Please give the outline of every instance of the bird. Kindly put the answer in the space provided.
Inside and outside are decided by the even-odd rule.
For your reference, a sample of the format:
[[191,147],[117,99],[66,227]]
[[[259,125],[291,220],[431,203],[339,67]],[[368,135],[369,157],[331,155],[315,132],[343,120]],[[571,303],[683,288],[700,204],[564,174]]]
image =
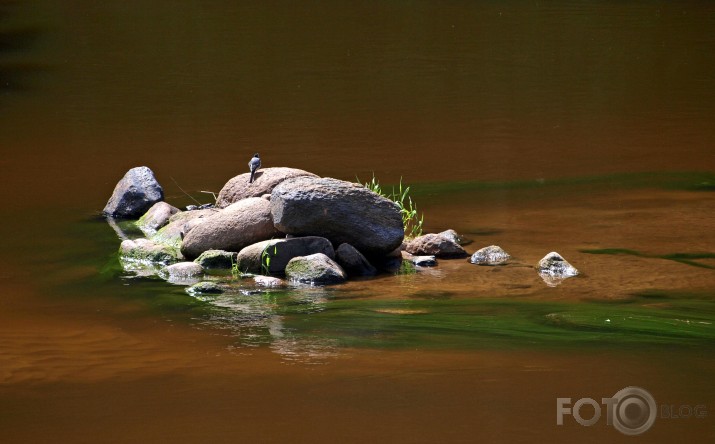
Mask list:
[[248,164],[250,171],[250,176],[249,183],[252,183],[254,181],[254,177],[256,172],[261,166],[261,161],[259,155],[259,153],[255,153],[253,157],[249,162]]

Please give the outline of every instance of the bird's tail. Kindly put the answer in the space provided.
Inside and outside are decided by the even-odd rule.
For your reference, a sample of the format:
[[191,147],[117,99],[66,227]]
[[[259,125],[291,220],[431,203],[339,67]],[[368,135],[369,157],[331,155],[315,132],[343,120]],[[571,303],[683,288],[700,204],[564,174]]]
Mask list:
[[249,183],[252,183],[254,181],[255,171],[256,170],[252,171],[251,170],[251,174],[249,179]]

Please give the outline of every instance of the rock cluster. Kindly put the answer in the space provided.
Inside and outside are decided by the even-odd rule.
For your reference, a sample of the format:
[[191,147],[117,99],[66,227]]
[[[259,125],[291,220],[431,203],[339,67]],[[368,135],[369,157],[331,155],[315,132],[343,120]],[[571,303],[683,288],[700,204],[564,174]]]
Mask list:
[[[170,282],[185,285],[194,284],[189,291],[193,295],[218,294],[227,288],[212,281],[210,275],[218,270],[232,270],[233,274],[254,278],[241,280],[262,288],[284,287],[287,282],[275,276],[283,276],[294,284],[326,285],[340,283],[349,278],[374,276],[380,272],[398,273],[407,268],[414,272],[424,267],[437,266],[437,260],[470,256],[462,246],[470,242],[452,230],[418,236],[404,243],[404,230],[399,207],[393,202],[361,185],[331,178],[322,178],[306,171],[289,168],[263,168],[257,174],[253,183],[248,183],[249,173],[230,178],[219,194],[215,207],[183,211],[163,201],[163,190],[148,167],[130,169],[117,185],[103,212],[113,226],[118,227],[112,218],[139,218],[135,225],[148,237],[133,239],[121,232],[120,260],[136,270],[137,264],[148,263]],[[550,286],[579,273],[557,253],[550,253],[538,265],[538,272]],[[471,256],[470,262],[481,265],[505,265],[511,256],[496,245],[480,248]]]

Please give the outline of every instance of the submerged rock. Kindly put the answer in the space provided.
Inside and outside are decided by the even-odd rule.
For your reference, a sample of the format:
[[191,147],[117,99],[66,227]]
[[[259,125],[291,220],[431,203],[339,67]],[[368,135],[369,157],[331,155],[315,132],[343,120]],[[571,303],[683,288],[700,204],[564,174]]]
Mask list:
[[202,266],[194,262],[179,262],[166,267],[166,273],[171,277],[182,278],[195,277],[203,275],[204,271]]
[[254,281],[258,286],[270,288],[276,288],[283,287],[287,284],[281,279],[274,277],[258,275],[253,277]]
[[428,256],[411,256],[408,260],[414,265],[420,267],[433,267],[437,265],[437,262],[435,256],[430,255]]
[[231,269],[236,260],[236,253],[222,250],[207,250],[193,261],[206,269]]
[[203,281],[190,286],[186,289],[187,293],[192,295],[213,294],[219,294],[224,292],[223,288],[219,285],[213,282]]
[[213,249],[219,249],[229,251],[238,251],[247,246],[260,241],[268,239],[279,234],[273,225],[270,208],[270,202],[260,198],[256,197],[245,199],[235,203],[209,217],[185,235],[180,251],[188,258],[195,258],[205,251]]
[[154,204],[137,222],[137,226],[147,235],[152,235],[160,228],[168,224],[171,216],[181,211],[179,209],[165,202],[161,201]]
[[416,255],[431,255],[445,258],[464,257],[468,254],[462,247],[453,241],[446,238],[438,234],[427,234],[413,239],[408,242],[406,246],[406,251],[411,254]]
[[336,257],[333,246],[327,239],[316,236],[306,236],[304,237],[294,237],[283,239],[275,239],[258,242],[241,249],[238,254],[236,260],[238,268],[241,272],[256,273],[265,272],[266,266],[268,274],[283,274],[289,261],[295,257],[306,256],[317,253],[322,253],[332,259]]
[[152,170],[147,167],[143,166],[130,169],[116,185],[111,197],[103,210],[104,215],[123,218],[135,218],[140,216],[152,207],[155,203],[163,200],[164,196],[162,188],[155,178]]
[[123,260],[150,262],[167,264],[176,262],[178,261],[177,252],[172,248],[143,238],[131,240],[124,240],[120,246],[120,255]]
[[318,253],[307,256],[292,258],[287,265],[285,271],[286,275],[289,280],[298,282],[322,285],[323,284],[335,284],[344,282],[347,277],[345,271],[334,261],[324,254]]
[[249,183],[250,173],[245,173],[237,176],[229,180],[220,191],[216,203],[218,207],[224,208],[240,200],[252,197],[261,197],[265,195],[269,195],[276,186],[285,180],[290,178],[303,176],[318,177],[312,173],[298,169],[281,167],[258,169],[253,183]]
[[271,212],[276,228],[285,233],[296,235],[309,235],[325,237],[335,245],[348,243],[367,256],[381,256],[391,252],[400,245],[404,236],[404,230],[399,209],[395,203],[369,190],[362,185],[330,178],[298,177],[284,181],[274,188],[271,197]]
[[377,272],[376,268],[354,247],[346,243],[342,243],[337,249],[335,253],[335,261],[344,269],[348,276],[374,276]]
[[490,266],[506,264],[510,257],[510,255],[500,247],[495,245],[491,245],[480,249],[471,256],[470,261],[471,263],[479,265],[488,265]]
[[575,276],[579,274],[578,270],[565,260],[561,255],[556,252],[551,252],[539,261],[537,268],[537,270],[544,281],[550,286],[557,286],[565,279]]

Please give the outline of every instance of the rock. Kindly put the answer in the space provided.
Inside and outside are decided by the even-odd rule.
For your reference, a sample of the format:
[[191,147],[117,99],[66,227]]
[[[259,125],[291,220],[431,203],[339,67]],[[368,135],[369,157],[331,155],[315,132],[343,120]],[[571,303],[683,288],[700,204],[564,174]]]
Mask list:
[[261,197],[267,194],[269,195],[276,186],[283,181],[290,178],[303,176],[318,177],[312,173],[298,169],[282,167],[262,168],[256,173],[254,182],[249,184],[250,173],[245,173],[237,176],[229,180],[220,191],[215,204],[220,208],[224,208],[240,200],[251,197]]
[[179,262],[166,267],[166,273],[171,277],[182,278],[186,278],[195,277],[203,275],[204,271],[202,266],[194,262]]
[[471,263],[479,265],[488,265],[492,266],[497,265],[503,265],[510,259],[510,255],[500,247],[495,245],[491,245],[480,249],[471,256],[470,261]]
[[178,261],[177,255],[175,250],[165,245],[159,244],[147,239],[141,238],[142,239],[124,240],[120,246],[120,255],[123,260],[162,263],[166,264],[173,263]]
[[546,284],[553,287],[559,285],[564,279],[578,275],[580,273],[560,255],[556,252],[551,252],[539,261],[537,268],[537,270]]
[[253,277],[255,283],[259,286],[270,288],[276,288],[283,287],[287,284],[281,279],[274,277],[258,275]]
[[336,245],[348,243],[367,256],[382,256],[392,251],[400,245],[404,236],[404,231],[399,209],[395,203],[369,190],[361,185],[330,178],[298,177],[283,181],[273,189],[270,203],[273,220],[277,229],[287,234],[323,236]]
[[198,295],[207,294],[219,294],[224,292],[223,288],[217,284],[213,282],[204,281],[196,284],[192,285],[186,289],[187,293],[194,296]]
[[413,256],[409,259],[411,263],[416,266],[423,267],[432,267],[437,265],[437,262],[435,256]]
[[335,252],[335,260],[344,270],[348,276],[374,276],[377,272],[376,268],[355,248],[351,244],[344,243],[339,246]]
[[265,258],[264,254],[271,258],[268,267],[268,274],[283,274],[289,261],[295,257],[306,256],[317,253],[322,253],[332,259],[336,256],[331,242],[324,238],[315,236],[306,236],[304,237],[295,237],[284,239],[276,239],[259,242],[245,247],[238,253],[236,261],[241,272],[260,273],[264,271]]
[[455,257],[465,257],[469,254],[458,244],[438,234],[427,234],[413,239],[408,242],[406,246],[406,251],[414,255],[431,255],[444,258]]
[[205,269],[231,269],[234,263],[235,263],[236,253],[220,250],[207,250],[194,260],[194,262],[200,265]]
[[571,277],[579,274],[578,270],[565,260],[561,255],[556,252],[551,252],[539,261],[538,268],[539,273],[543,273],[558,277]]
[[285,270],[286,275],[289,280],[305,283],[316,284],[334,284],[346,281],[346,273],[337,263],[324,254],[318,253],[312,255],[293,258],[288,263]]
[[394,274],[399,273],[402,268],[405,261],[404,262],[401,254],[399,257],[388,255],[389,256],[378,257],[373,259],[372,262],[377,269],[390,274]]
[[208,209],[175,213],[169,220],[169,224],[158,230],[151,238],[152,241],[172,247],[179,251],[181,247],[183,237],[196,226],[204,221],[209,217],[219,212],[219,210]]
[[449,229],[436,234],[448,239],[455,243],[459,245],[466,245],[472,242],[471,241],[458,234],[455,230]]
[[260,241],[268,239],[279,234],[274,227],[271,219],[270,202],[258,197],[244,199],[235,203],[209,217],[186,234],[183,240],[181,251],[187,258],[195,258],[205,251],[212,249],[219,249],[229,251],[238,251],[247,246]]
[[137,226],[147,235],[152,235],[159,229],[169,223],[171,216],[179,212],[179,209],[165,202],[161,201],[154,204],[137,222]]
[[112,194],[103,211],[104,215],[123,218],[135,218],[140,216],[148,210],[157,202],[162,201],[164,196],[162,188],[155,178],[152,170],[146,166],[131,168],[117,184]]

